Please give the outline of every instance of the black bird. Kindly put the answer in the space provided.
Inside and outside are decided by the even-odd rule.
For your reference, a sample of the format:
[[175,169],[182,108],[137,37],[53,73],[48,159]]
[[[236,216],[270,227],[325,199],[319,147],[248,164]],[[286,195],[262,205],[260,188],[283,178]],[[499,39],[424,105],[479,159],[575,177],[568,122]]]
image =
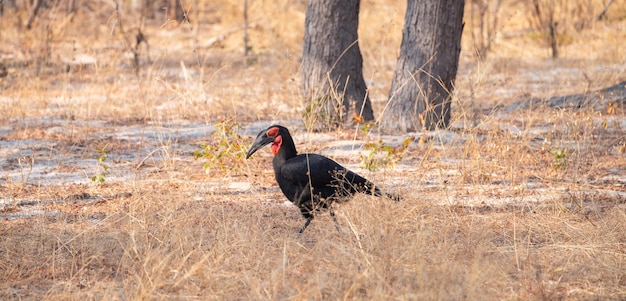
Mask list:
[[314,214],[321,209],[329,208],[334,219],[334,214],[330,207],[333,202],[347,201],[350,197],[359,192],[380,197],[385,196],[394,200],[400,200],[399,196],[383,193],[372,183],[358,174],[348,170],[333,160],[324,156],[316,154],[298,154],[293,140],[287,128],[279,125],[273,125],[260,132],[247,153],[246,159],[253,155],[256,151],[266,145],[271,143],[271,149],[274,155],[273,166],[276,180],[285,196],[300,209],[301,213],[306,219],[305,224],[299,229],[298,233],[302,233],[314,218]]

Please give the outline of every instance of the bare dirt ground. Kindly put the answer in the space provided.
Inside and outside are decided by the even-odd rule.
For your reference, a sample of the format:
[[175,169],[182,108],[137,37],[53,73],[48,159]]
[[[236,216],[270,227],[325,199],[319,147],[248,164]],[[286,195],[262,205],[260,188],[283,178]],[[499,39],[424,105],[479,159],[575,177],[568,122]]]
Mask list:
[[[306,131],[298,70],[305,4],[251,2],[250,57],[242,57],[243,34],[240,5],[226,1],[210,4],[202,2],[187,24],[150,20],[141,27],[149,44],[138,47],[139,68],[133,68],[133,49],[123,37],[135,38],[137,23],[131,14],[123,19],[126,31],[119,30],[117,15],[111,7],[81,9],[72,21],[58,17],[61,12],[48,9],[30,32],[19,26],[19,19],[1,18],[0,61],[7,71],[0,84],[0,299],[204,300],[208,299],[521,300],[620,300],[626,298],[626,55],[620,42],[626,38],[625,2],[615,1],[606,19],[583,29],[564,32],[560,59],[551,59],[545,45],[532,34],[522,4],[505,2],[492,53],[482,62],[473,54],[472,26],[468,19],[453,105],[454,125],[447,130],[389,135],[362,126],[321,133]],[[328,214],[319,215],[301,237],[295,235],[303,221],[297,209],[286,202],[273,179],[270,151],[263,150],[248,161],[241,157],[258,131],[275,122],[290,127],[300,151],[323,153],[404,198],[400,203],[361,195],[338,208],[339,232]],[[376,114],[383,111],[401,35],[403,3],[364,2],[361,35],[367,80]]]

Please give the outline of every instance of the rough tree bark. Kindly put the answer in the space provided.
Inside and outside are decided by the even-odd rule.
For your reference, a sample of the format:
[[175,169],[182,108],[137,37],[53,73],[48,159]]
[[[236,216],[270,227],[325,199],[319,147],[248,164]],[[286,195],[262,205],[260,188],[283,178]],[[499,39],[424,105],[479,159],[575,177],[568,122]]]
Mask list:
[[380,121],[380,126],[386,130],[398,130],[403,132],[420,130],[423,126],[429,129],[448,127],[450,119],[450,98],[458,67],[463,20],[464,0],[408,0],[400,52],[393,78],[390,92],[388,105]]
[[374,119],[373,113],[362,71],[363,61],[358,42],[358,17],[360,5],[360,0],[316,0],[307,2],[304,41],[302,61],[303,85],[307,106],[305,118],[306,125],[317,129],[321,127],[338,126],[347,121],[353,114],[366,121]]

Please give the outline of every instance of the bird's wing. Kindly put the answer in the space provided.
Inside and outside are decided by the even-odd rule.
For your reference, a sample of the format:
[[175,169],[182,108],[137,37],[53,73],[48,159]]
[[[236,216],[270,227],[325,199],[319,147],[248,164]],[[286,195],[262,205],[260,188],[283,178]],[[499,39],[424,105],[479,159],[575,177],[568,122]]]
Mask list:
[[295,184],[303,186],[310,183],[314,187],[319,187],[331,185],[336,178],[334,174],[339,171],[343,171],[346,169],[334,161],[321,155],[313,154],[301,154],[286,161],[286,162],[281,168],[281,174]]
[[373,184],[361,176],[353,172],[348,170],[333,160],[324,156],[316,154],[302,154],[288,160],[281,168],[282,175],[297,185],[303,186],[310,183],[315,188],[343,186],[346,189],[353,192],[358,191],[368,193],[372,188]]

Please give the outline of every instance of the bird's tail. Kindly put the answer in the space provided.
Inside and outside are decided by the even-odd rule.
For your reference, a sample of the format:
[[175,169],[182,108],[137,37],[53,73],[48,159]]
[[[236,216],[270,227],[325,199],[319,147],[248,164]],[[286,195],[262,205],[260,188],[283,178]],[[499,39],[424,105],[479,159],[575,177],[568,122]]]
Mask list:
[[399,201],[402,199],[400,195],[386,193],[380,190],[375,184],[364,178],[356,174],[349,171],[344,171],[347,173],[343,175],[342,181],[343,187],[351,194],[358,192],[368,194],[379,197],[386,197],[390,199],[395,201]]

